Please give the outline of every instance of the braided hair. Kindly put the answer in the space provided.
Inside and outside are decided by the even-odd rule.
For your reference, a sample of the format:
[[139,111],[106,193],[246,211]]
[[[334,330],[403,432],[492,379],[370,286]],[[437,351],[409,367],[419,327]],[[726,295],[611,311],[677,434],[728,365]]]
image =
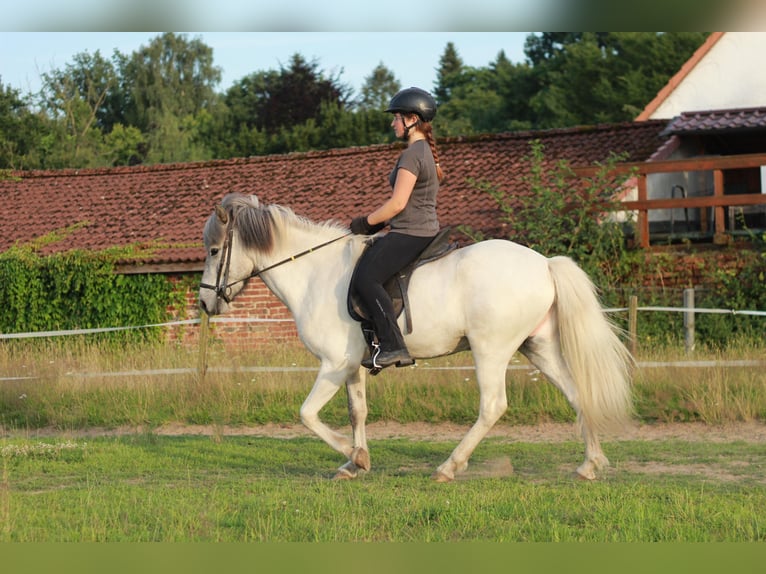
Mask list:
[[444,173],[440,165],[440,161],[435,139],[433,133],[431,122],[421,122],[419,124],[419,129],[424,135],[431,149],[434,159],[436,167],[437,176],[440,183],[444,180]]

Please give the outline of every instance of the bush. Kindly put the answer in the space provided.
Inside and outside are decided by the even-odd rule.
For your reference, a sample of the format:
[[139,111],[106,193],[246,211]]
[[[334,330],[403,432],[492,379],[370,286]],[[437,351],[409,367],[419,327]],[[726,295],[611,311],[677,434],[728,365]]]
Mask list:
[[[94,252],[75,250],[47,255],[40,254],[42,246],[61,239],[67,233],[50,235],[29,245],[14,246],[0,255],[0,298],[4,303],[5,311],[0,316],[0,331],[8,333],[132,326],[161,323],[167,320],[169,307],[183,304],[176,299],[184,296],[177,293],[165,276],[154,274],[123,275],[114,273],[114,262],[140,257],[139,250],[132,248]],[[162,333],[155,330],[129,330],[98,334],[97,338],[117,341],[158,338]]]

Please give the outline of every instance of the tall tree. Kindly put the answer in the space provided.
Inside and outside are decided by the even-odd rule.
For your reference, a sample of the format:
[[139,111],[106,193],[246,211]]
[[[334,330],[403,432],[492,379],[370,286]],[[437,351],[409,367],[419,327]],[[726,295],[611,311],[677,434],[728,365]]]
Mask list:
[[296,52],[291,59],[288,67],[282,66],[279,71],[258,72],[250,75],[237,82],[226,94],[226,103],[237,121],[241,121],[273,135],[283,127],[288,128],[302,123],[311,118],[318,118],[323,103],[330,102],[344,106],[348,104],[350,89],[342,85],[337,78],[325,77],[316,60],[309,62]]
[[393,72],[390,70],[381,62],[376,67],[369,76],[366,77],[361,90],[361,97],[358,105],[358,109],[365,110],[383,110],[388,104],[392,96],[396,94],[401,88],[401,84],[396,78]]
[[183,34],[165,33],[154,38],[147,46],[143,46],[122,62],[122,74],[128,94],[129,123],[145,131],[150,128],[157,117],[167,114],[181,118],[195,115],[210,105],[216,98],[215,88],[221,81],[221,69],[213,65],[213,50],[198,38],[190,40]]
[[[308,142],[316,142],[322,139],[318,133],[322,128],[323,119],[333,107],[345,113],[349,113],[351,89],[341,83],[338,77],[327,77],[319,67],[318,61],[307,61],[297,52],[292,57],[288,66],[281,66],[279,70],[260,71],[249,75],[236,82],[225,94],[224,100],[228,113],[226,124],[234,135],[236,153],[243,155],[296,151],[293,146],[303,149],[314,147]],[[329,117],[336,117],[336,112],[332,112]]]
[[546,33],[529,37],[525,49],[527,56],[533,65],[536,87],[530,103],[534,113],[533,126],[539,128],[562,127],[585,123],[630,121],[655,96],[657,92],[703,42],[706,34],[696,33],[609,32],[605,33]]
[[453,88],[460,82],[459,76],[464,72],[464,64],[453,42],[448,42],[440,58],[437,73],[436,84],[434,88],[434,96],[438,103],[442,104],[446,103],[450,100]]
[[[118,92],[119,79],[114,64],[102,56],[98,50],[93,54],[82,52],[75,55],[71,63],[66,64],[64,68],[42,74],[43,85],[42,96],[46,110],[55,117],[66,116],[73,101],[80,100],[89,111],[87,117],[78,119],[88,124],[79,126],[69,125],[72,130],[83,130],[96,127],[108,133],[114,124],[120,122],[124,113]],[[77,120],[69,118],[70,124]]]
[[107,104],[108,93],[117,85],[114,67],[96,51],[94,55],[84,52],[75,55],[72,61],[63,68],[42,74],[41,106],[52,122],[51,139],[46,161],[50,167],[92,167],[101,165],[100,160],[102,150],[104,121],[112,116]]
[[137,128],[146,135],[148,162],[186,161],[206,158],[211,155],[199,141],[197,117],[202,111],[214,109],[218,98],[215,89],[221,78],[221,69],[213,65],[213,50],[198,38],[190,40],[184,34],[164,33],[140,48],[129,57],[121,60],[122,89],[125,94],[127,123]]
[[19,169],[40,167],[39,158],[36,153],[39,147],[39,143],[45,133],[45,123],[43,118],[31,111],[27,97],[23,97],[18,90],[3,84],[0,76],[0,169]]

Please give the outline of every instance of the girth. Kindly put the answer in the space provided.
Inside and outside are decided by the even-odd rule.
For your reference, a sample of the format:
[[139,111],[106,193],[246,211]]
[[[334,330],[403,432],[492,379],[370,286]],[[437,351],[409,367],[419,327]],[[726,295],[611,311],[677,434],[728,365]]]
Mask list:
[[[406,326],[405,334],[412,333],[412,322],[408,297],[408,288],[410,279],[415,269],[421,266],[445,256],[452,251],[457,248],[457,243],[449,243],[449,236],[452,228],[444,227],[439,232],[418,257],[418,258],[387,281],[384,286],[393,303],[395,313],[397,318],[404,310]],[[366,324],[370,319],[360,300],[349,290],[347,301],[348,311],[353,319]]]

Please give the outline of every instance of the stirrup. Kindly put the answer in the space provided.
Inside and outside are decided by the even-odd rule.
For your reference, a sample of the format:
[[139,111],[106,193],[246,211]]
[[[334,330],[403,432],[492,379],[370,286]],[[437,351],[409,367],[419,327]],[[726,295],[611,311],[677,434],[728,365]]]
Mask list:
[[378,371],[391,366],[402,367],[409,366],[415,363],[414,359],[410,355],[406,348],[403,348],[391,351],[381,351],[380,347],[376,347],[374,351],[369,358],[362,361],[362,365],[369,369],[377,369]]
[[374,336],[374,331],[371,330],[372,336],[369,340],[369,360],[372,364],[371,366],[365,365],[366,359],[362,359],[362,366],[368,369],[368,371],[371,376],[375,376],[381,372],[382,368],[375,365],[375,359],[380,352],[380,345],[377,341]]

